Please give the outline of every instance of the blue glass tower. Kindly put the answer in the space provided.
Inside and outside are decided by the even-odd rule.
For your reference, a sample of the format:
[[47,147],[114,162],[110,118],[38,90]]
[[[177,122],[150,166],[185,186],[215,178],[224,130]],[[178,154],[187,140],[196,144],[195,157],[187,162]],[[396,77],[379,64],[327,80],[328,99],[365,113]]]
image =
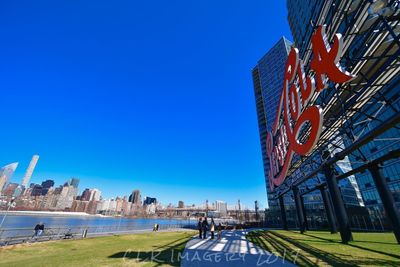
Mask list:
[[280,97],[282,91],[284,70],[288,54],[290,50],[291,43],[283,36],[258,62],[252,71],[254,90],[255,95],[258,121],[259,131],[262,153],[267,190],[269,190],[268,181],[268,173],[269,165],[266,153],[266,136],[268,131],[271,131],[272,124],[274,123],[277,107]]
[[[352,81],[350,94],[342,100],[347,101],[353,97],[353,91],[361,90],[364,83],[373,85],[366,89],[365,97],[372,95],[369,101],[355,109],[355,113],[350,116],[344,111],[336,110],[336,116],[347,116],[348,121],[336,129],[334,134],[340,133],[340,139],[345,146],[350,146],[360,137],[365,135],[395,114],[400,112],[400,69],[384,65],[390,62],[392,66],[398,66],[399,62],[398,51],[400,50],[398,37],[400,28],[391,26],[398,25],[398,17],[399,11],[395,7],[395,1],[383,1],[378,5],[374,7],[374,1],[314,0],[287,0],[288,21],[294,40],[294,44],[299,50],[300,56],[307,66],[312,56],[310,39],[316,25],[327,25],[327,41],[331,42],[335,33],[341,33],[344,41],[343,54],[341,63],[343,68],[357,74],[357,78]],[[400,148],[400,127],[398,126],[390,129],[380,136],[349,155],[347,161],[353,169],[386,154],[390,151]],[[381,218],[385,216],[380,198],[370,171],[356,173],[350,183],[357,182],[357,187],[352,187],[361,194],[363,202],[368,209],[373,221],[374,217],[379,219],[377,224],[381,226]],[[400,159],[394,159],[384,163],[383,172],[398,209],[400,209]],[[325,95],[319,99],[321,104],[327,103],[335,97],[328,92],[335,92],[332,83]],[[348,183],[342,192],[346,199],[345,189],[352,190]],[[397,35],[397,42],[394,38],[393,34]],[[384,20],[393,22],[388,24]],[[362,98],[358,96],[358,103]]]

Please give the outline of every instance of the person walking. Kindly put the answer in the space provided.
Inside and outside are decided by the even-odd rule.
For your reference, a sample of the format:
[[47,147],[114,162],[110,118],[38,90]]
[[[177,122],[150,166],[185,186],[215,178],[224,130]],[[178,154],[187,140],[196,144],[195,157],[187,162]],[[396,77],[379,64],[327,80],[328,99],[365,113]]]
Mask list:
[[40,224],[39,223],[37,224],[36,225],[34,229],[34,233],[32,237],[30,238],[32,239],[36,238],[38,236],[40,228]]
[[217,233],[218,235],[217,239],[220,240],[221,239],[222,231],[222,225],[223,224],[219,223],[217,229]]
[[39,223],[35,226],[34,231],[35,231],[34,234],[31,239],[33,239],[37,240],[38,237],[43,233],[44,229],[44,224],[41,222]]
[[214,218],[211,218],[210,229],[211,235],[211,239],[214,239],[215,223],[214,220],[212,219]]
[[199,221],[197,226],[199,233],[199,238],[202,239],[202,227],[203,229],[202,223],[202,219],[200,216]]
[[207,218],[206,216],[202,223],[203,239],[206,239],[207,237],[207,231],[209,227],[208,220],[207,222]]

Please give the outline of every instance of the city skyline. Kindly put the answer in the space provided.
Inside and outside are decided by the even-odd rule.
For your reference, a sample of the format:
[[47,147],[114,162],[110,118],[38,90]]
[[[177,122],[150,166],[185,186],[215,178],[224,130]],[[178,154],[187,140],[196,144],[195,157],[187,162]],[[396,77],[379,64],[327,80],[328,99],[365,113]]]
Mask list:
[[[2,60],[0,68],[0,86],[4,88],[3,97],[10,100],[3,103],[2,110],[8,130],[1,133],[0,138],[6,140],[0,160],[2,165],[17,161],[21,164],[12,180],[19,182],[30,158],[36,153],[41,156],[31,180],[35,182],[50,178],[59,183],[71,177],[80,177],[83,187],[103,188],[104,194],[110,197],[121,194],[128,185],[173,203],[181,199],[196,203],[216,197],[234,204],[239,198],[250,207],[258,199],[262,208],[266,207],[265,189],[251,76],[254,64],[282,35],[291,37],[286,18],[287,10],[284,2],[268,3],[257,1],[252,5],[244,3],[203,2],[199,3],[160,3],[156,9],[149,3],[122,2],[118,5],[90,2],[84,5],[72,1],[67,3],[27,4],[22,6],[12,3],[6,6],[2,17],[3,33],[0,44]],[[67,17],[50,10],[64,10]],[[272,8],[277,16],[271,17],[267,15]],[[221,12],[225,14],[221,21]]]
[[[17,185],[25,189],[33,189],[34,192],[36,186],[47,184],[52,184],[45,188],[47,192],[50,187],[53,189],[61,188],[67,185],[71,185],[76,189],[74,199],[78,196],[84,196],[86,191],[95,191],[99,193],[98,198],[104,201],[114,200],[120,198],[124,198],[129,199],[129,202],[146,205],[146,201],[150,203],[156,202],[165,205],[171,205],[178,207],[181,203],[186,203],[186,206],[194,206],[198,207],[203,206],[207,206],[208,199],[204,199],[204,202],[196,203],[185,200],[179,200],[176,202],[164,202],[147,194],[141,195],[142,192],[138,189],[134,189],[130,195],[126,192],[120,192],[122,193],[111,196],[103,197],[103,191],[99,191],[99,189],[92,186],[81,188],[79,186],[81,180],[76,177],[67,178],[64,182],[55,182],[55,180],[50,178],[45,178],[40,181],[31,181],[30,180],[34,173],[34,170],[38,160],[39,156],[35,154],[29,163],[28,167],[24,173],[21,181],[18,182],[16,178],[6,179],[4,182],[4,191],[8,185],[15,185],[12,190],[15,190]],[[231,209],[238,209],[237,203],[235,204],[220,200],[215,200],[211,202],[214,207],[214,203],[223,202],[225,206]],[[11,176],[12,178],[19,164],[18,162],[3,166],[4,169],[13,166]],[[251,210],[255,207],[244,204],[241,208]],[[26,181],[30,181],[27,186],[23,185]],[[25,177],[29,171],[29,180]],[[2,193],[0,189],[0,195]],[[217,195],[215,199],[218,199]],[[42,195],[43,193],[38,194]],[[31,190],[29,194],[31,194]]]

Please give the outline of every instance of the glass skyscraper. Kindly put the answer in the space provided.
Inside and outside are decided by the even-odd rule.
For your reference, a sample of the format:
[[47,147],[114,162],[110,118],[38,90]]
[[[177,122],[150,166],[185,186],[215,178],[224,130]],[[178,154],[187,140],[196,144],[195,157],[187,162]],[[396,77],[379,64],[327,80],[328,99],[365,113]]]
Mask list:
[[[350,145],[361,136],[365,135],[393,115],[400,112],[400,94],[399,59],[399,40],[394,40],[393,34],[399,36],[399,9],[395,1],[380,1],[379,5],[374,6],[375,1],[313,0],[287,0],[288,21],[294,40],[294,44],[299,50],[300,58],[304,60],[306,67],[312,56],[312,48],[310,40],[316,25],[327,25],[326,38],[328,42],[332,41],[334,33],[341,33],[344,41],[341,67],[358,75],[349,88],[353,91],[360,90],[358,98],[359,104],[351,116],[343,115],[349,119],[331,135],[340,135],[341,142],[345,147]],[[338,161],[337,165],[346,169],[359,167],[368,162],[386,154],[390,151],[400,148],[400,126],[392,128],[348,156],[343,166]],[[355,173],[348,183],[359,186],[353,187],[358,197],[367,208],[372,218],[385,216],[380,199],[371,175],[369,171]],[[400,159],[394,159],[383,163],[383,173],[391,190],[398,209],[400,209]],[[328,88],[319,103],[323,105],[333,98],[334,87],[330,83]],[[362,102],[362,82],[371,84],[364,95],[368,97],[372,96],[369,101]],[[346,95],[348,100],[353,95]],[[345,191],[341,190],[345,197]]]
[[32,176],[34,170],[38,161],[39,157],[38,155],[34,155],[31,160],[29,165],[23,178],[22,185],[22,187],[23,185],[26,189]]
[[12,163],[5,166],[0,169],[0,193],[4,188],[13,175],[15,171],[18,166],[18,162],[14,162],[16,163]]
[[[286,61],[288,55],[291,47],[291,42],[284,37],[282,37],[258,62],[252,71],[254,90],[258,121],[260,141],[261,145],[266,185],[267,186],[268,196],[270,196],[269,192],[268,173],[269,165],[266,150],[266,136],[268,131],[270,131],[275,118],[278,103],[280,99],[283,83],[283,78]],[[271,208],[276,205],[276,201],[269,199],[268,203]]]
[[[258,63],[252,72],[264,169],[270,207],[277,204],[270,195],[283,193],[287,211],[290,211],[293,202],[290,184],[295,181],[303,195],[305,210],[308,216],[325,216],[320,193],[315,187],[326,182],[324,174],[318,174],[301,183],[301,179],[320,166],[326,159],[345,149],[393,115],[400,112],[400,102],[399,53],[400,49],[398,37],[400,32],[398,27],[400,10],[394,6],[396,1],[384,1],[375,7],[372,1],[312,0],[287,0],[288,18],[294,41],[294,46],[299,49],[299,57],[303,60],[306,74],[314,56],[311,38],[318,25],[326,25],[325,42],[332,44],[336,32],[341,34],[343,43],[340,67],[354,74],[355,78],[349,83],[341,85],[327,82],[327,88],[320,93],[313,95],[312,104],[320,106],[324,111],[324,124],[319,142],[309,156],[294,155],[284,186],[273,192],[269,192],[268,174],[269,165],[266,153],[266,133],[270,131],[276,115],[276,107],[281,93],[285,63],[291,43],[284,39],[280,40]],[[368,216],[367,208],[371,215],[383,209],[376,189],[368,170],[347,177],[339,182],[342,197],[350,215]],[[400,127],[396,126],[355,151],[334,163],[335,175],[343,174],[391,151],[400,147]],[[400,159],[394,159],[384,163],[384,174],[398,206],[400,201]],[[315,74],[310,72],[311,77]]]

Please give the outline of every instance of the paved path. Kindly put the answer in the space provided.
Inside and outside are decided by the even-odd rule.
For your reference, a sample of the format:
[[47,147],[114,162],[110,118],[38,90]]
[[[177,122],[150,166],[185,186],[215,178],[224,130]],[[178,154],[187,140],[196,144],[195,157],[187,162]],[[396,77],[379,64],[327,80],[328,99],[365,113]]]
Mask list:
[[246,240],[245,236],[247,232],[242,230],[228,230],[223,232],[221,240],[212,240],[209,238],[205,240],[199,239],[197,235],[188,242],[182,255],[181,267],[198,267],[227,266],[231,267],[242,266],[296,266],[288,261],[262,249],[250,242]]

